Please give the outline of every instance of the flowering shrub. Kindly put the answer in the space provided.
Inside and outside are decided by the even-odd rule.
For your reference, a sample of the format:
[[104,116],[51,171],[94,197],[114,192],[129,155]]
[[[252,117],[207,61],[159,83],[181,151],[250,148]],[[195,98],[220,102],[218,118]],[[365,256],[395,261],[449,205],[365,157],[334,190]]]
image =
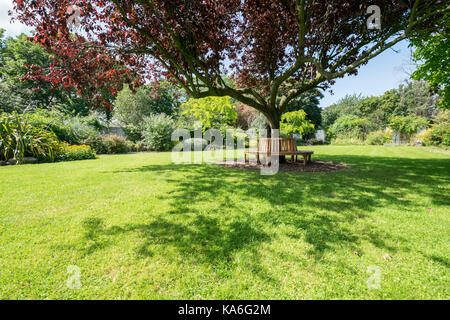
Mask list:
[[71,161],[78,160],[95,159],[96,155],[90,146],[86,145],[71,145],[64,143],[59,146],[59,150],[57,152],[56,160],[61,161]]

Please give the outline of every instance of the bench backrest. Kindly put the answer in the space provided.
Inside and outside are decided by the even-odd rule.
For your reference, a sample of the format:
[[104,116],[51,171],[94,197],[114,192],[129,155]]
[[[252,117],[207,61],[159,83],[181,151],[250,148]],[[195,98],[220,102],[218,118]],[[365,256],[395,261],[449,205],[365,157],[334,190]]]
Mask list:
[[258,150],[259,152],[264,153],[268,153],[272,152],[272,143],[278,143],[279,148],[278,152],[289,152],[296,151],[297,147],[295,138],[261,138],[259,141]]

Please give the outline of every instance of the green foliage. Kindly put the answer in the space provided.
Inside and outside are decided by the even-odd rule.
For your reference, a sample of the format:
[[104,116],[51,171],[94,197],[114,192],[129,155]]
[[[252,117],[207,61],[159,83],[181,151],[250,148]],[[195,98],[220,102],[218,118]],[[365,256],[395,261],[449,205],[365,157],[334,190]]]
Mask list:
[[430,146],[439,146],[441,145],[446,146],[450,146],[450,110],[446,110],[442,112],[436,117],[435,122],[431,127],[417,136],[418,140],[421,140],[425,145]]
[[167,115],[171,115],[178,109],[180,102],[180,94],[177,88],[166,83],[160,83],[153,86],[141,87],[136,89],[136,93],[131,91],[128,86],[124,87],[119,93],[114,103],[115,109],[115,117],[125,125],[133,125],[137,126],[141,124],[144,118],[153,114],[158,114],[163,113]]
[[135,142],[127,141],[127,144],[130,152],[139,152],[148,151],[148,150],[144,142],[145,141],[139,141]]
[[103,143],[101,135],[98,130],[103,127],[95,115],[83,118],[79,117],[75,117],[69,118],[59,111],[51,110],[37,109],[34,113],[26,113],[26,117],[33,126],[35,127],[54,132],[60,141],[75,145],[89,145],[99,153],[104,153]]
[[24,157],[31,156],[35,157],[39,159],[45,158],[54,159],[54,153],[55,149],[59,143],[54,133],[38,128],[33,127],[23,116],[14,113],[12,114],[4,114],[0,115],[0,159],[5,160],[14,159],[23,164]]
[[328,135],[332,138],[345,139],[354,139],[358,141],[364,141],[366,136],[370,130],[371,126],[369,120],[366,118],[361,118],[355,115],[345,115],[340,117],[336,120],[328,131]]
[[2,46],[0,50],[0,111],[10,112],[17,111],[21,113],[27,110],[38,108],[52,108],[57,107],[62,111],[75,115],[81,115],[86,116],[89,112],[89,106],[87,102],[82,99],[73,88],[65,88],[63,87],[55,88],[49,83],[41,80],[37,81],[27,80],[23,79],[30,70],[28,66],[34,65],[47,69],[51,62],[51,55],[40,45],[28,40],[26,34],[21,34],[16,39],[12,38],[8,38],[2,42]]
[[95,159],[96,155],[90,146],[84,145],[70,145],[66,143],[62,143],[59,147],[56,155],[55,160],[60,161],[71,161],[80,160]]
[[205,131],[210,128],[225,130],[224,129],[228,126],[232,125],[236,122],[237,116],[236,110],[229,97],[205,97],[207,98],[195,99],[191,98],[181,106],[182,110],[182,115],[187,116],[192,116],[196,121],[200,121],[202,123],[204,132]]
[[251,124],[251,128],[254,129],[258,130],[262,130],[266,129],[268,124],[267,121],[266,117],[261,113],[260,112],[256,118],[255,118]]
[[103,138],[103,147],[104,153],[109,154],[122,154],[130,152],[129,148],[129,144],[126,139],[120,136],[116,135],[108,135],[104,137]]
[[325,129],[327,129],[339,118],[344,115],[361,115],[357,107],[357,106],[360,101],[364,99],[361,95],[346,95],[346,96],[338,101],[338,102],[327,107],[322,111],[322,124]]
[[40,128],[48,131],[52,131],[57,137],[61,141],[72,143],[76,143],[71,128],[70,124],[66,122],[63,114],[57,111],[53,111],[41,109],[37,109],[31,113],[26,113],[25,116],[30,123],[33,127]]
[[425,81],[408,81],[407,83],[401,84],[397,90],[397,94],[399,95],[399,105],[398,109],[394,113],[398,115],[407,115],[409,114],[429,118],[433,118],[437,111],[435,106],[437,101],[437,96],[431,93],[431,89],[430,84]]
[[366,118],[371,124],[371,130],[384,130],[389,124],[391,116],[420,116],[432,119],[436,112],[435,104],[437,99],[430,91],[429,85],[424,81],[409,81],[401,85],[396,89],[386,91],[383,95],[364,98],[360,96],[347,96],[336,104],[330,106],[324,109],[322,114],[323,118],[323,124],[325,128],[330,128],[335,121],[340,117],[344,115],[354,115],[362,118]]
[[432,33],[430,32],[422,33],[411,38],[411,43],[416,49],[413,55],[414,60],[420,65],[413,74],[413,78],[418,80],[421,79],[428,81],[431,86],[431,89],[437,92],[442,98],[438,105],[444,108],[450,108],[450,38],[448,34],[448,25],[450,25],[450,14],[446,13],[445,20],[447,21],[446,26],[441,32]]
[[341,145],[361,145],[365,144],[364,140],[358,137],[352,137],[348,136],[350,137],[341,137],[335,138],[332,142],[332,144]]
[[366,141],[367,144],[372,145],[382,145],[390,141],[391,137],[389,136],[391,136],[389,132],[381,130],[377,130],[379,131],[374,131],[368,134]]
[[143,137],[142,138],[142,133],[143,129],[141,124],[137,125],[132,124],[128,124],[123,127],[123,129],[128,140],[135,142],[141,141]]
[[144,143],[149,150],[156,151],[167,151],[171,150],[172,146],[171,136],[175,126],[172,118],[163,114],[156,115],[152,115],[144,119],[143,128]]
[[281,118],[280,128],[282,133],[289,134],[298,134],[303,135],[314,131],[314,125],[310,121],[306,119],[306,111],[302,110],[284,113]]
[[321,97],[323,99],[323,94],[319,90],[315,89],[305,93],[296,99],[292,100],[288,105],[285,112],[290,112],[294,111],[303,110],[306,112],[306,120],[310,120],[312,124],[314,124],[315,128],[319,128],[322,123],[322,111],[319,106]]
[[93,127],[82,121],[78,118],[71,118],[66,121],[70,128],[71,136],[70,140],[65,142],[69,142],[70,144],[83,145],[88,145],[92,147],[97,153],[105,153],[106,151],[103,144],[103,139],[100,133]]
[[134,94],[126,85],[118,94],[114,104],[114,116],[125,125],[130,124],[140,124],[143,120],[144,117],[148,116],[153,113],[153,111],[150,106],[151,104],[151,99],[148,95],[147,89],[143,88],[138,88]]
[[390,118],[389,127],[395,132],[405,135],[409,136],[415,133],[422,128],[427,126],[428,122],[427,118],[415,116],[410,115],[405,117],[399,116],[393,116]]

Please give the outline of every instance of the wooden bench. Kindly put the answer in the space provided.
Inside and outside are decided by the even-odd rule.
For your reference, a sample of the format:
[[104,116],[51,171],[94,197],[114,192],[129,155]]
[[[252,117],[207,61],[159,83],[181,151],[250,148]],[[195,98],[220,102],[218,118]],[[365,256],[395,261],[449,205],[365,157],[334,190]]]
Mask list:
[[[266,159],[272,155],[276,155],[284,157],[290,154],[292,162],[298,162],[298,155],[303,156],[303,163],[305,167],[308,162],[311,162],[311,158],[314,151],[302,150],[297,150],[296,140],[293,138],[260,138],[259,141],[258,146],[256,151],[246,151],[244,157],[245,163],[249,163],[249,159],[248,155],[252,154],[256,154],[257,163],[261,165],[260,159],[260,155],[266,156]],[[272,152],[272,143],[278,143],[279,147],[277,152]]]

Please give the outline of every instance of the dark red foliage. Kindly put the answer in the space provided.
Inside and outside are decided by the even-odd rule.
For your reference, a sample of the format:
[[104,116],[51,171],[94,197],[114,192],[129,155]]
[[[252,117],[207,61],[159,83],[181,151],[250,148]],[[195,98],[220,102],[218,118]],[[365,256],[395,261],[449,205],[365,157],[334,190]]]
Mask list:
[[[228,95],[264,113],[274,128],[278,125],[280,116],[288,102],[314,87],[328,88],[338,78],[348,74],[356,74],[358,67],[411,34],[425,27],[429,30],[449,8],[447,1],[434,0],[257,0],[20,0],[14,0],[17,19],[37,29],[34,39],[55,53],[55,62],[50,71],[37,70],[51,81],[75,86],[82,92],[107,89],[114,96],[120,82],[139,83],[166,78],[179,84],[193,97]],[[74,3],[82,9],[80,35],[75,37],[67,27],[67,8]],[[382,30],[367,30],[367,7],[373,4],[379,5],[382,13]],[[230,87],[224,79],[224,74],[232,77],[239,87]]]

